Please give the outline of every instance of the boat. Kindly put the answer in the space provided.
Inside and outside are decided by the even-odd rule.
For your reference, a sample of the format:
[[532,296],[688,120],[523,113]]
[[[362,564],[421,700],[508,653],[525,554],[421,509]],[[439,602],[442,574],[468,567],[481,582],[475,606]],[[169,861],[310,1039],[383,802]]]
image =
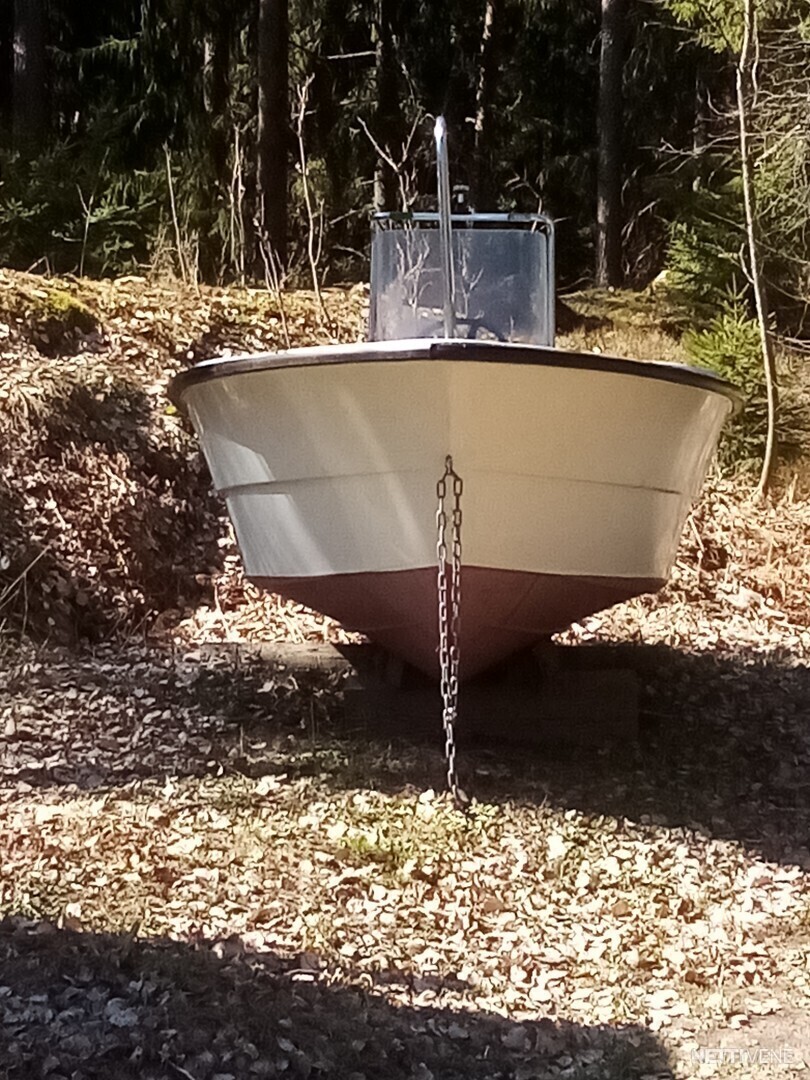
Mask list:
[[202,361],[173,380],[171,396],[191,416],[217,489],[227,503],[247,577],[256,585],[327,614],[432,677],[447,676],[448,634],[458,677],[467,680],[603,608],[661,588],[669,577],[689,509],[701,487],[725,421],[741,404],[735,388],[710,372],[683,365],[561,350],[554,345],[554,223],[544,214],[478,214],[450,208],[445,132],[436,127],[439,156],[439,213],[377,214],[373,220],[369,337],[365,342]]

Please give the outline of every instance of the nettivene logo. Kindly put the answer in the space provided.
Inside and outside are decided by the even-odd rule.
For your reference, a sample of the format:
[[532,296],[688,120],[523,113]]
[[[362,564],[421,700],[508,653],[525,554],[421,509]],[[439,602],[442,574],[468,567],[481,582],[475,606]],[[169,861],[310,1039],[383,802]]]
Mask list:
[[693,1064],[734,1064],[752,1066],[766,1066],[771,1065],[783,1066],[800,1064],[802,1059],[797,1049],[790,1047],[767,1048],[759,1047],[700,1047],[691,1051],[691,1059]]

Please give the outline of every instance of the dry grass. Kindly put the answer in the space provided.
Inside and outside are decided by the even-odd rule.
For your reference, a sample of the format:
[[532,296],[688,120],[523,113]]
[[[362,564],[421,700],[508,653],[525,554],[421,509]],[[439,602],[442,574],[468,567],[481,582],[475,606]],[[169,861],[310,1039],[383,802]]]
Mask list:
[[581,319],[580,325],[568,332],[558,336],[558,344],[563,348],[584,351],[595,351],[618,356],[627,356],[639,359],[685,363],[687,358],[680,341],[683,328],[675,311],[665,298],[650,291],[639,293],[620,290],[591,290],[566,296],[565,301]]

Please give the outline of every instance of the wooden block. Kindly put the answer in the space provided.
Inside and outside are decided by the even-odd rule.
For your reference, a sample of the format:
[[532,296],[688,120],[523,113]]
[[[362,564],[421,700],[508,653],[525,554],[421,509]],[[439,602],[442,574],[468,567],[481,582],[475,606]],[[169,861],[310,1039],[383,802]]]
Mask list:
[[[460,694],[458,728],[459,738],[465,740],[541,745],[546,744],[565,744],[596,746],[635,738],[638,732],[639,688],[635,674],[629,671],[614,670],[599,672],[560,672],[545,680],[542,686],[527,688],[494,684],[463,684]],[[368,682],[346,693],[346,714],[350,725],[380,734],[393,733],[420,737],[441,732],[441,700],[437,687],[397,688]]]
[[[565,744],[596,746],[635,738],[638,732],[639,684],[634,671],[609,666],[614,654],[594,649],[548,646],[539,657],[526,654],[514,658],[502,670],[461,685],[458,727],[460,738],[532,745]],[[438,685],[372,644],[354,644],[253,642],[249,643],[216,643],[199,647],[202,656],[231,659],[234,663],[256,661],[297,672],[311,670],[346,672],[349,677],[344,685],[345,713],[348,727],[375,735],[440,736],[442,708]]]
[[201,658],[220,659],[231,659],[234,663],[259,661],[270,667],[281,667],[294,671],[349,671],[357,667],[368,667],[374,663],[382,663],[383,652],[375,646],[363,644],[338,645],[324,642],[309,642],[301,643],[252,641],[254,642],[223,642],[205,643],[198,647]]
[[536,691],[500,693],[494,688],[487,688],[486,694],[473,694],[468,704],[462,693],[459,729],[478,738],[530,744],[564,744],[598,746],[617,741],[628,741],[638,736],[639,684],[634,672],[626,670],[603,671],[561,671],[547,677]]

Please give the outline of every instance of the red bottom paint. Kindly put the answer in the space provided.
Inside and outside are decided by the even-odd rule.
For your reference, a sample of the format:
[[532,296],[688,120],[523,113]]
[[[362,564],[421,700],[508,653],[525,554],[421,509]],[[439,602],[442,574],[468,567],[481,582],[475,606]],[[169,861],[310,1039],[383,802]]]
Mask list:
[[[580,577],[463,566],[461,581],[461,678],[469,678],[586,616],[642,593],[658,591],[664,583],[663,579]],[[392,653],[434,677],[438,677],[437,571],[433,566],[411,570],[346,574],[318,577],[251,577],[256,586],[296,601],[338,620],[347,629],[360,632]]]

